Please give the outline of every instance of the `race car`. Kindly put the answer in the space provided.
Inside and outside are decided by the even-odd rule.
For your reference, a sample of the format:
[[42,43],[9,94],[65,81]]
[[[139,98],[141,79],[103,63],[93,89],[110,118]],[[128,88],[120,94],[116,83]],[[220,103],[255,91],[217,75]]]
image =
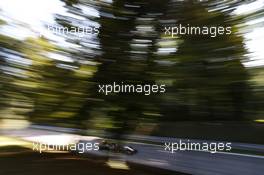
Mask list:
[[104,150],[116,153],[121,153],[129,155],[132,155],[137,153],[137,150],[130,146],[120,144],[104,140],[99,144],[99,150],[103,151]]

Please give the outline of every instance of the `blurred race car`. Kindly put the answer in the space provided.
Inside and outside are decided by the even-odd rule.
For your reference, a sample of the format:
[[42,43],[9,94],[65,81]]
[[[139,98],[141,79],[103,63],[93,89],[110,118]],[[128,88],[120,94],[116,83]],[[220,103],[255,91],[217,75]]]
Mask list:
[[130,146],[118,144],[118,143],[111,142],[104,140],[99,144],[99,150],[104,150],[116,153],[124,153],[122,154],[132,155],[137,153],[137,150]]

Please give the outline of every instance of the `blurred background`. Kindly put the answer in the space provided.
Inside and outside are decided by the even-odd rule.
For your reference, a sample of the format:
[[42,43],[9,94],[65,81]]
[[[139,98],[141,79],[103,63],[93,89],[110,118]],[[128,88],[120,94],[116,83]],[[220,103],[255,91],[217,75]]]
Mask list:
[[[247,1],[237,0],[188,0],[184,1],[172,0],[59,0],[0,0],[0,128],[3,142],[8,142],[4,131],[10,131],[19,130],[16,136],[20,134],[19,129],[34,128],[45,130],[60,130],[84,136],[95,136],[120,140],[125,140],[128,135],[136,135],[229,141],[256,144],[263,144],[264,132],[264,47],[264,0],[251,0]],[[166,93],[152,95],[119,93],[106,95],[98,93],[98,84],[111,84],[115,82],[130,84],[166,84]],[[178,24],[190,24],[190,26],[232,26],[232,35],[219,35],[213,38],[208,35],[180,35],[172,38],[164,34],[164,27]],[[90,34],[80,36],[72,34],[55,33],[48,30],[46,26],[64,27],[69,28],[95,27],[99,29],[99,34]]]

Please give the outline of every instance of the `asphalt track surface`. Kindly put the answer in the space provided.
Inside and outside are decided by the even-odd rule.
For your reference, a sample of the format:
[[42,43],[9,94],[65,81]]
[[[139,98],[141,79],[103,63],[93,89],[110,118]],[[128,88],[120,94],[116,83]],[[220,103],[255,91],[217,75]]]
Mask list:
[[[218,152],[213,154],[209,152],[197,151],[178,151],[173,153],[166,151],[164,146],[153,144],[130,142],[128,145],[133,147],[138,150],[138,154],[130,155],[118,154],[105,151],[88,151],[84,153],[100,156],[108,156],[112,158],[139,164],[185,173],[199,175],[263,175],[264,171],[264,156],[225,152]],[[97,142],[99,138],[86,136],[82,136],[71,134],[67,134],[59,132],[33,128],[26,128],[28,129],[12,130],[0,130],[0,135],[15,137],[29,141],[42,141],[37,138],[45,137],[46,139],[50,137],[57,138],[61,136],[68,137],[68,140],[75,139],[75,141],[79,140],[80,143],[93,142]],[[264,145],[255,145],[239,143],[235,144],[247,148],[264,149]],[[155,137],[155,139],[164,140],[164,138]],[[151,137],[145,136],[149,140],[154,140]],[[166,139],[173,140],[172,138],[168,138]]]

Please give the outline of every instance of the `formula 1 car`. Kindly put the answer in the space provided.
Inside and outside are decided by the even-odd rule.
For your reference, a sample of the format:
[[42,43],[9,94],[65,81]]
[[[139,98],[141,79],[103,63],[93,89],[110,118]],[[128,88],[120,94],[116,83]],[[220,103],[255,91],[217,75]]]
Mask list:
[[129,155],[132,155],[137,153],[137,150],[130,146],[118,144],[118,143],[111,142],[104,140],[99,144],[99,150],[103,151],[103,150],[112,152],[117,153],[121,153]]

